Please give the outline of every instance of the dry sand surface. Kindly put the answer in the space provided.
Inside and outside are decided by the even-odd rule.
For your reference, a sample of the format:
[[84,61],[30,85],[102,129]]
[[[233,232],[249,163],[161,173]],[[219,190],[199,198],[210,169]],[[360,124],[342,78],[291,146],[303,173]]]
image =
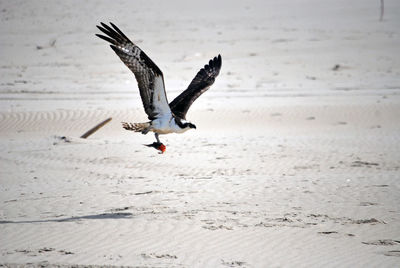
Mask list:
[[[0,267],[40,266],[49,267],[119,266],[142,267],[400,267],[400,1],[385,1],[384,19],[380,21],[379,1],[294,1],[197,1],[193,3],[182,1],[0,1]],[[120,121],[141,122],[146,121],[134,77],[102,39],[93,36],[99,31],[94,26],[101,21],[115,23],[155,61],[164,73],[169,101],[179,94],[207,61],[220,52],[223,59],[222,71],[213,87],[195,102],[187,116],[198,128],[181,135],[160,136],[168,148],[163,156],[141,144],[153,142],[155,136],[138,134],[122,130]],[[89,128],[108,117],[114,118],[110,123],[87,139],[78,138]]]

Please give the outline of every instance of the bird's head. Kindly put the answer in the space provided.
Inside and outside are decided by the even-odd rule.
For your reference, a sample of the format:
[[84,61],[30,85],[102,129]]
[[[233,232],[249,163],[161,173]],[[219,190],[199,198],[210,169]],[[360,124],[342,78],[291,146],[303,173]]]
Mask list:
[[196,126],[193,124],[189,122],[187,124],[186,122],[186,127],[187,127],[191,128],[196,129]]
[[181,131],[186,131],[190,129],[196,129],[196,126],[192,123],[185,120],[186,119],[175,118],[175,121],[178,126],[183,130]]

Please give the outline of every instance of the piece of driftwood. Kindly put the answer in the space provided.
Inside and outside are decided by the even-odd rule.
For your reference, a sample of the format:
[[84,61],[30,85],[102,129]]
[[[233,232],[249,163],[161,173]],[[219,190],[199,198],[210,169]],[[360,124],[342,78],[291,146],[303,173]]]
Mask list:
[[111,116],[110,118],[107,119],[101,122],[89,130],[80,137],[80,138],[84,138],[84,139],[90,136],[91,135],[106,124],[112,120]]

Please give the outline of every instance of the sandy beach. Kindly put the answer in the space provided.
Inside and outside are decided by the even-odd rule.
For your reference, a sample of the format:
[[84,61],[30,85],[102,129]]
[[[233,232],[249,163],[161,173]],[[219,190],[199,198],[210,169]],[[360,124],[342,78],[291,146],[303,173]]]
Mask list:
[[[64,1],[0,1],[0,267],[337,267],[400,267],[400,1],[385,1],[384,17],[380,21],[380,1],[302,1],[203,1],[194,3],[174,1]],[[169,101],[186,88],[195,75],[212,57],[221,54],[223,61],[221,72],[214,85],[194,103],[186,117],[198,127],[183,134],[173,134],[160,137],[168,149],[163,154],[142,145],[154,142],[154,136],[124,131],[120,122],[147,122],[135,78],[104,41],[96,37],[97,26],[101,21],[115,23],[154,60],[163,72]],[[87,130],[110,116],[113,120],[87,139],[78,138]]]

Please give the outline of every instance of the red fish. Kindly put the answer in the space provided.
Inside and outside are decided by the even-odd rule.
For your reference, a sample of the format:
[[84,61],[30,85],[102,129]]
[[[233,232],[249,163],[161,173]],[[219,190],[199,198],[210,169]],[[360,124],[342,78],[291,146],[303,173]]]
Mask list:
[[159,142],[154,142],[151,144],[145,144],[145,146],[150,147],[152,147],[160,151],[161,154],[165,152],[166,151],[166,147],[163,143]]

